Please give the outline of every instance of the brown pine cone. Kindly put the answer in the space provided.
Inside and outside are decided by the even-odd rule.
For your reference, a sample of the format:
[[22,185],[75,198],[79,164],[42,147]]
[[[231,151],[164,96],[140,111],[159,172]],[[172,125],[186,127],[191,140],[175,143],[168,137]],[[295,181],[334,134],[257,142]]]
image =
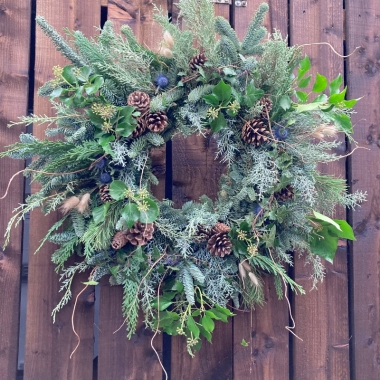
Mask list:
[[261,117],[266,119],[268,118],[267,113],[269,115],[272,109],[272,107],[273,103],[271,99],[267,97],[263,97],[260,99],[260,103],[263,107],[260,115]]
[[114,236],[111,244],[112,248],[116,250],[121,248],[127,244],[128,240],[125,231],[118,231]]
[[207,245],[207,249],[211,252],[210,253],[216,256],[224,257],[225,255],[229,255],[231,252],[232,245],[227,233],[217,233],[213,235],[212,235],[208,241]]
[[203,242],[207,241],[210,237],[211,235],[211,231],[210,229],[206,229],[204,226],[200,225],[198,225],[197,232],[197,236],[196,238],[198,242]]
[[275,193],[274,192],[274,197],[279,201],[284,202],[292,200],[294,197],[294,190],[292,186],[290,185],[286,186],[286,187]]
[[271,135],[265,120],[261,118],[255,118],[249,121],[243,126],[242,133],[242,139],[249,144],[259,146],[268,141],[268,136]]
[[147,128],[151,131],[157,133],[161,132],[167,127],[168,123],[168,118],[165,112],[161,111],[160,112],[152,113],[148,115],[147,120]]
[[113,200],[113,199],[109,193],[109,186],[107,185],[103,185],[99,187],[99,196],[100,198],[103,203],[110,202]]
[[144,117],[140,117],[138,120],[137,125],[135,129],[131,135],[132,138],[136,138],[142,135],[145,131],[147,127],[146,118]]
[[199,66],[203,67],[207,59],[204,54],[205,53],[201,53],[192,57],[189,64],[190,68],[192,71],[196,71],[198,69],[197,66]]
[[137,108],[137,110],[141,112],[142,113],[144,113],[148,111],[150,107],[150,100],[149,95],[143,92],[139,91],[134,91],[136,92],[133,92],[128,96],[127,103],[129,106],[133,106]]
[[223,223],[219,222],[212,228],[212,234],[222,233],[226,233],[226,234],[231,231],[231,228],[227,225]]
[[137,246],[141,246],[147,244],[147,242],[153,238],[154,227],[154,223],[143,224],[145,223],[136,222],[135,223],[132,228],[128,229],[125,233],[128,241],[133,245]]

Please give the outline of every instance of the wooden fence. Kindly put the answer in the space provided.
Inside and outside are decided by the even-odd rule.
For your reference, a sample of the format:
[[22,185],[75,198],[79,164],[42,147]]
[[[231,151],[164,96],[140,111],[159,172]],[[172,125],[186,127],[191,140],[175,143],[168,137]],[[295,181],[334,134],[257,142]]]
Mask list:
[[[269,0],[270,12],[265,22],[269,30],[278,29],[288,37],[291,44],[329,43],[342,55],[361,47],[349,59],[343,58],[326,45],[305,45],[305,51],[311,58],[315,70],[331,78],[343,72],[350,98],[364,97],[358,104],[353,119],[355,126],[355,139],[370,150],[360,149],[346,161],[325,167],[326,171],[347,179],[350,189],[368,190],[368,201],[356,212],[339,211],[341,219],[347,217],[356,230],[357,242],[338,249],[334,265],[327,265],[326,277],[319,290],[291,298],[296,325],[295,332],[302,340],[297,339],[284,328],[290,323],[286,301],[278,301],[271,283],[266,284],[266,305],[252,312],[239,313],[230,324],[217,324],[212,345],[206,344],[194,359],[189,358],[182,337],[157,336],[153,344],[161,354],[171,380],[225,380],[230,379],[293,380],[375,380],[380,378],[379,256],[380,234],[380,117],[378,108],[380,96],[380,0]],[[80,333],[81,343],[73,358],[68,358],[78,341],[71,328],[71,314],[73,303],[60,312],[54,325],[50,313],[60,298],[58,278],[50,261],[54,245],[48,244],[36,255],[27,256],[28,251],[33,252],[57,216],[43,217],[40,211],[35,211],[25,223],[14,231],[10,245],[0,256],[0,380],[55,380],[157,380],[162,378],[162,370],[150,345],[151,333],[141,324],[130,342],[124,331],[113,333],[123,322],[120,307],[122,293],[120,287],[111,287],[106,280],[95,289],[88,289],[79,297],[75,321],[76,330]],[[131,26],[140,40],[153,48],[160,39],[160,33],[152,18],[151,0],[78,0],[2,0],[0,7],[0,148],[18,140],[22,127],[7,129],[7,122],[27,113],[47,114],[51,112],[47,101],[36,96],[36,89],[50,77],[52,66],[65,63],[49,41],[39,30],[35,31],[34,14],[43,15],[59,32],[64,27],[82,30],[88,37],[97,31],[93,28],[110,18],[118,27],[125,22]],[[158,197],[170,197],[179,205],[204,193],[215,197],[219,177],[223,169],[214,159],[214,141],[193,137],[169,142],[165,150],[155,152],[155,170],[162,183],[155,191]],[[215,4],[216,13],[227,18],[235,28],[241,39],[251,16],[262,0],[246,0],[247,7],[225,4]],[[13,181],[10,195],[1,202],[0,231],[4,231],[12,210],[22,202],[28,190],[21,176]],[[0,163],[0,195],[4,194],[8,181],[13,174],[23,168],[23,162],[3,158]],[[310,288],[309,271],[302,258],[297,257],[290,274],[306,288]],[[155,0],[156,4],[164,8],[175,20],[178,10],[170,0]],[[79,293],[88,274],[84,274],[73,283],[74,297]],[[27,286],[26,325],[23,316],[23,301]],[[44,131],[39,127],[33,131],[36,136],[43,137]],[[348,148],[343,140],[340,153],[344,154]],[[248,347],[241,346],[242,338],[249,343]]]

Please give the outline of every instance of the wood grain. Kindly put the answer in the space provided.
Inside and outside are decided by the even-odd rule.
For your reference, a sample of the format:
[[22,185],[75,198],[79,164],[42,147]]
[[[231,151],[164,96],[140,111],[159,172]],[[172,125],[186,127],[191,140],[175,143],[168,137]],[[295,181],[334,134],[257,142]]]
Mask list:
[[[79,275],[73,282],[73,300],[58,314],[55,325],[52,323],[51,312],[60,299],[58,277],[50,260],[51,255],[58,246],[48,243],[35,256],[33,253],[51,226],[58,218],[57,214],[44,216],[39,209],[31,213],[30,230],[30,251],[26,338],[24,379],[31,380],[43,379],[72,380],[92,380],[93,338],[93,290],[89,288],[79,297],[75,318],[75,327],[81,339],[81,343],[73,358],[69,359],[70,354],[77,344],[77,339],[71,329],[71,315],[75,297],[85,286],[81,283],[87,280],[88,274]],[[53,2],[41,0],[37,2],[37,14],[44,16],[52,26],[61,32],[63,27],[82,30],[87,36],[93,35],[95,31],[94,26],[98,26],[100,22],[100,0],[93,1],[91,5],[91,12],[88,12],[88,5],[82,1],[69,1]],[[54,48],[50,40],[37,28],[36,41],[35,84],[35,91],[48,79],[52,76],[51,67],[58,64],[63,66],[67,63]],[[34,100],[34,114],[51,114],[51,107],[47,99],[38,98],[35,92]],[[34,134],[41,140],[44,136],[44,127],[35,125]],[[33,186],[31,191],[36,191],[37,187]]]
[[[102,281],[100,292],[100,309],[99,322],[100,326],[98,364],[98,380],[119,379],[144,379],[148,380],[161,379],[162,371],[156,356],[151,346],[151,331],[145,329],[142,315],[139,319],[137,331],[129,342],[126,336],[125,326],[117,334],[112,333],[118,329],[123,322],[123,318],[121,310],[122,296],[122,287],[110,287],[107,281]],[[153,22],[153,6],[151,1],[134,0],[130,2],[109,0],[108,11],[108,19],[114,23],[115,28],[118,32],[121,25],[128,24],[133,30],[139,42],[151,47],[158,46],[163,34],[158,26]],[[165,187],[166,159],[165,146],[153,150],[151,155],[153,172],[159,180],[159,185],[153,187],[153,194],[161,200],[165,195]],[[161,353],[162,349],[162,335],[158,334],[154,341],[154,348]],[[156,5],[166,9],[166,3],[162,1],[155,1]]]
[[378,379],[380,375],[380,275],[379,267],[380,237],[379,229],[380,206],[380,165],[379,161],[380,133],[379,101],[380,97],[380,67],[379,63],[380,53],[380,4],[377,0],[359,1],[347,0],[346,5],[346,27],[348,52],[352,52],[356,47],[360,47],[357,53],[348,59],[347,81],[349,88],[349,97],[353,98],[364,97],[355,107],[357,113],[353,117],[353,122],[356,127],[354,136],[360,145],[370,149],[357,151],[350,159],[350,183],[353,191],[358,190],[368,191],[368,201],[352,213],[352,220],[357,240],[352,246],[350,263],[351,267],[350,277],[352,282],[350,298],[353,332],[353,338],[350,342],[352,346],[352,379],[360,380],[371,379]]
[[[323,262],[326,267],[326,277],[316,290],[309,292],[311,285],[310,275],[313,269],[305,263],[305,259],[295,256],[294,272],[295,280],[303,286],[308,294],[294,297],[294,314],[296,321],[296,333],[303,341],[294,338],[293,365],[295,378],[315,380],[332,379],[350,379],[349,369],[348,292],[347,263],[347,251],[345,247],[339,247],[333,265]],[[290,4],[290,44],[310,44],[320,42],[329,42],[338,52],[343,53],[343,1],[324,0],[320,1],[292,0]],[[304,51],[311,59],[313,76],[317,71],[331,80],[344,70],[342,58],[335,54],[328,46],[322,45],[305,46]],[[345,178],[345,159],[319,167],[321,171],[338,177]],[[344,155],[346,149],[344,140],[342,136],[342,145],[334,152]],[[344,210],[338,209],[335,217],[345,219],[346,215]]]
[[[279,301],[273,285],[273,279],[264,278],[265,305],[247,313],[238,312],[233,321],[234,327],[234,379],[241,380],[248,378],[267,379],[289,379],[289,333],[285,328],[288,324],[288,307],[285,300]],[[287,24],[288,6],[287,1],[282,0],[268,1],[269,11],[264,23],[269,32],[279,28],[283,36],[287,36]],[[234,19],[235,29],[241,41],[244,37],[248,26],[261,1],[256,0],[247,2],[247,8],[235,8]],[[250,345],[246,347],[241,345],[243,338]]]
[[[0,59],[0,151],[4,151],[6,146],[17,141],[20,133],[25,131],[24,127],[6,128],[9,121],[16,120],[19,115],[26,114],[28,106],[29,54],[31,19],[31,9],[30,2],[26,0],[18,0],[14,1],[6,1],[0,4],[0,49],[2,53]],[[22,245],[22,224],[12,231],[11,240],[5,251],[0,248],[0,360],[1,376],[5,379],[13,380],[16,378],[19,328],[19,315]],[[23,192],[24,178],[19,175],[12,183],[9,194],[6,198],[0,201],[1,216],[0,221],[0,246],[3,247],[4,241],[3,235],[14,208],[23,202]],[[5,158],[0,161],[0,198],[4,195],[10,178],[15,173],[24,168],[24,161]]]

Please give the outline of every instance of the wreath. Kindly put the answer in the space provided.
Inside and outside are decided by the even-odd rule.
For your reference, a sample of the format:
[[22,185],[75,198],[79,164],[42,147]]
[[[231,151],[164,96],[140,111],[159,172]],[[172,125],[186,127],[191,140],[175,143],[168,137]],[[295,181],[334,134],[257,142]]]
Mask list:
[[[115,33],[111,22],[107,21],[97,37],[88,40],[80,31],[68,32],[65,40],[41,17],[37,17],[37,23],[71,65],[53,68],[54,77],[39,89],[39,95],[50,98],[56,116],[28,116],[10,124],[49,124],[45,134],[62,138],[39,140],[31,134],[21,134],[19,142],[12,145],[0,155],[20,159],[34,158],[23,173],[41,184],[41,189],[27,198],[26,203],[17,208],[7,230],[7,244],[12,225],[20,222],[27,213],[40,206],[45,215],[59,209],[62,217],[50,229],[40,245],[47,241],[60,245],[51,257],[61,275],[63,298],[53,311],[53,317],[71,298],[70,284],[76,273],[91,269],[88,285],[94,285],[107,274],[111,284],[124,286],[123,306],[129,338],[135,332],[139,309],[143,309],[146,325],[173,335],[186,335],[189,354],[201,347],[201,335],[211,342],[215,320],[226,321],[233,314],[227,306],[250,308],[264,303],[263,277],[271,276],[280,299],[287,287],[304,294],[303,288],[288,276],[286,266],[292,264],[292,252],[297,251],[306,256],[313,269],[314,284],[324,276],[322,258],[332,262],[340,238],[354,239],[353,231],[346,221],[331,219],[336,205],[353,208],[366,198],[363,192],[348,194],[345,180],[321,173],[317,164],[332,162],[340,158],[333,151],[342,144],[335,138],[339,132],[353,142],[350,115],[357,100],[346,100],[341,75],[330,82],[322,74],[308,75],[312,63],[299,46],[290,47],[277,30],[263,42],[267,32],[262,24],[269,5],[261,3],[241,43],[225,18],[214,16],[213,5],[207,0],[181,0],[178,5],[187,26],[186,30],[171,22],[160,9],[155,8],[155,20],[162,26],[163,40],[157,53],[138,43],[130,27],[123,24],[120,35]],[[217,159],[227,165],[226,174],[222,175],[216,201],[203,194],[198,202],[190,201],[177,210],[169,199],[158,201],[150,190],[158,181],[151,169],[150,150],[165,144],[178,134],[186,137],[195,134],[210,135],[217,140]],[[78,263],[67,267],[66,263],[73,255]],[[303,90],[311,84],[310,93]]]

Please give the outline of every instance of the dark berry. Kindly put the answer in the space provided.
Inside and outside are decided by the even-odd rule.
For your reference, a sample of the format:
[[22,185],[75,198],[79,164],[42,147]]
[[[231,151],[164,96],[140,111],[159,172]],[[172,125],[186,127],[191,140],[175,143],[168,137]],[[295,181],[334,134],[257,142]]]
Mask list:
[[103,158],[95,164],[95,167],[98,169],[102,169],[106,166],[107,162],[106,158]]
[[112,182],[112,178],[110,174],[106,172],[105,172],[101,174],[99,178],[100,182],[104,184],[108,184],[108,183]]
[[256,215],[259,214],[262,209],[262,208],[259,204],[255,204],[253,210]]
[[162,89],[167,87],[169,83],[169,79],[163,74],[159,74],[156,79],[156,83],[158,87],[162,88]]
[[176,256],[168,256],[165,261],[166,264],[170,266],[174,266],[178,264],[180,262],[180,258],[179,260]]
[[274,137],[278,140],[286,140],[288,136],[288,130],[283,127],[280,126],[276,126],[274,129],[273,134],[274,132]]

